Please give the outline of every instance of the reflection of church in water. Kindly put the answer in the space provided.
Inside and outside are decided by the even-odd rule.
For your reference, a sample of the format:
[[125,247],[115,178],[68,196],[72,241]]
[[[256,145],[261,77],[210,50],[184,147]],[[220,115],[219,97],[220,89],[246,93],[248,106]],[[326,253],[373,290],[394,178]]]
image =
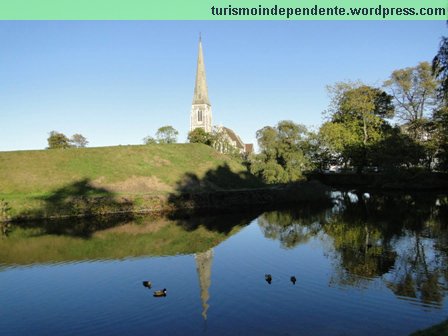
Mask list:
[[202,315],[205,321],[207,318],[207,313],[209,306],[208,301],[210,297],[209,290],[211,283],[211,271],[213,259],[213,249],[210,249],[205,252],[197,253],[195,255],[196,264],[196,268],[199,280],[200,292],[202,307]]
[[[208,95],[208,90],[206,80],[206,75],[201,38],[199,41],[196,78],[190,117],[190,132],[197,128],[202,128],[204,131],[209,133],[214,131],[222,134],[226,142],[236,149],[241,153],[250,154],[253,150],[253,145],[244,143],[238,135],[231,129],[223,126],[212,126],[212,113],[210,101]],[[208,303],[210,296],[209,290],[211,283],[211,273],[213,258],[213,249],[210,249],[205,252],[195,253],[196,268],[199,280],[201,302],[202,304],[202,317],[206,320],[209,307]],[[218,150],[225,151],[225,148],[217,148]]]

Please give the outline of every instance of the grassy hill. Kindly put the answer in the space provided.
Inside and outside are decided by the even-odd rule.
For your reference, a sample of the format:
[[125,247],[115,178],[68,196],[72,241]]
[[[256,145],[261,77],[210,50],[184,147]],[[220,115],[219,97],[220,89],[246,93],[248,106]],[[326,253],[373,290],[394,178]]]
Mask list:
[[[107,212],[115,206],[132,205],[132,210],[146,202],[141,199],[171,195],[175,193],[209,190],[223,190],[258,187],[262,184],[247,172],[244,166],[207,146],[199,144],[171,144],[165,145],[120,146],[110,147],[61,149],[28,151],[0,152],[0,199],[4,199],[12,209],[8,212],[10,216],[48,217],[58,214],[58,210],[66,207],[68,212],[62,212],[61,215],[75,215],[88,212]],[[102,199],[101,205],[92,204],[92,199]]]

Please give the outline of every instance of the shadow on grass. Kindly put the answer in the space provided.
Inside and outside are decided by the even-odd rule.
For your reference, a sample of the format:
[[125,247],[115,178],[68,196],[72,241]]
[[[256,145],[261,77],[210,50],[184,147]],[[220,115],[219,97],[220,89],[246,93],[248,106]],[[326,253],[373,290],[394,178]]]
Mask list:
[[[69,184],[54,191],[48,196],[36,198],[41,204],[37,209],[24,212],[14,221],[23,227],[38,227],[19,221],[34,219],[35,224],[39,219],[44,219],[43,232],[53,234],[63,234],[86,237],[90,237],[93,232],[119,225],[123,222],[123,217],[127,221],[134,219],[136,213],[147,213],[159,215],[166,214],[169,219],[177,221],[185,230],[191,231],[201,226],[218,233],[229,233],[234,225],[240,225],[241,220],[246,224],[263,212],[290,204],[324,199],[328,200],[329,196],[318,182],[304,183],[277,186],[267,185],[247,171],[233,171],[229,165],[225,164],[208,171],[201,177],[193,173],[187,173],[175,184],[174,191],[167,196],[160,194],[152,196],[150,192],[132,196],[130,200],[107,189],[96,185],[86,178]],[[237,213],[240,219],[222,220],[218,215]],[[207,214],[206,218],[197,216]]]
[[246,171],[236,172],[232,171],[229,165],[225,164],[206,172],[202,179],[193,173],[186,173],[181,180],[176,183],[174,192],[168,195],[168,205],[175,210],[167,216],[175,221],[187,231],[193,231],[202,226],[211,231],[227,234],[236,226],[243,226],[248,224],[263,212],[260,206],[257,206],[259,202],[254,202],[253,197],[255,190],[266,187],[262,181]]
[[175,209],[182,209],[188,212],[198,210],[210,210],[214,211],[221,210],[229,210],[245,203],[250,203],[249,197],[254,194],[254,190],[265,188],[266,186],[261,180],[247,172],[233,172],[227,164],[223,164],[215,169],[208,170],[201,179],[194,173],[186,173],[176,184],[173,192],[169,194],[168,203]]
[[[35,210],[27,212],[19,216],[19,220],[15,225],[26,228],[37,227],[41,229],[41,234],[63,234],[84,237],[89,237],[95,231],[117,226],[124,221],[128,221],[133,218],[132,211],[133,207],[133,203],[126,199],[117,200],[115,194],[104,188],[94,186],[89,179],[83,179],[65,186],[54,191],[50,196],[38,197],[37,199],[43,202],[41,207]],[[25,218],[40,218],[44,220],[30,222],[26,221],[21,222],[20,217]]]
[[[36,229],[33,235],[38,236],[47,234],[76,236],[77,237],[90,238],[94,232],[126,224],[143,216],[136,217],[135,212],[136,207],[134,203],[126,198],[120,197],[105,188],[96,186],[88,179],[83,179],[57,189],[48,196],[37,198],[42,204],[38,209],[21,214],[23,219],[32,218],[40,220],[24,221],[17,220],[14,225],[18,227]],[[194,192],[206,190],[214,192],[228,188],[259,186],[258,181],[248,173],[234,174],[227,165],[208,172],[202,181],[193,174],[186,174],[185,178],[176,185],[179,192],[183,197],[185,191]],[[208,216],[185,216],[185,212],[169,203],[172,211],[168,212],[168,219],[174,220],[178,225],[187,231],[193,231],[200,227],[204,227],[208,230],[228,235],[235,226],[242,226],[246,225],[259,215],[260,211],[253,211],[242,214],[233,214],[229,216],[214,216],[214,212],[207,213]],[[186,206],[181,201],[177,206]],[[170,202],[174,199],[171,194]]]
[[[267,185],[260,179],[246,171],[240,172],[235,172],[225,163],[215,169],[208,170],[202,178],[193,173],[188,173],[176,184],[175,191],[169,195],[168,202],[172,208],[178,210],[170,214],[171,218],[189,218],[198,213],[214,214],[229,213],[247,214],[250,219],[257,218],[261,213],[294,204],[317,200],[322,201],[327,205],[331,203],[327,189],[317,182],[292,183],[287,185]],[[227,228],[225,223],[219,223],[219,218],[215,216],[215,220],[203,223],[208,229],[227,233],[231,228]],[[187,229],[191,230],[198,226],[189,221]]]
[[228,164],[223,164],[214,169],[209,169],[201,179],[195,173],[186,173],[182,179],[176,183],[175,192],[171,195],[173,196],[185,193],[212,191],[219,191],[232,190],[247,189],[262,188],[267,186],[262,180],[246,171],[238,172],[233,172]]

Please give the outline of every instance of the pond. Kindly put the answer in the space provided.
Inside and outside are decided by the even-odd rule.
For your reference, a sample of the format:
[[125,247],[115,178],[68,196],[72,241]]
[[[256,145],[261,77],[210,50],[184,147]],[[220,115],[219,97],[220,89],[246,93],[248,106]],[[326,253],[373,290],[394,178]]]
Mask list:
[[[333,192],[328,202],[304,203],[276,211],[250,211],[242,213],[182,219],[140,218],[57,222],[12,226],[0,240],[0,335],[123,335],[235,335],[408,335],[412,332],[439,323],[448,317],[447,293],[448,277],[448,196],[427,193],[410,195],[354,192]],[[153,290],[167,288],[166,297],[153,297]],[[145,279],[152,282],[151,290],[143,286]],[[269,284],[265,277],[266,273],[273,277]]]

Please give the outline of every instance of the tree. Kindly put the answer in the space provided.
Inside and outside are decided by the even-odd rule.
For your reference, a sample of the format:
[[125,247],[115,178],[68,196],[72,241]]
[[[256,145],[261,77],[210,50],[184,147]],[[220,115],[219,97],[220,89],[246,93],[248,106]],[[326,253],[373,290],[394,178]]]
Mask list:
[[47,140],[48,142],[48,149],[65,148],[69,148],[71,147],[70,140],[62,133],[60,133],[56,131],[51,131]]
[[335,160],[346,164],[349,163],[357,167],[359,172],[369,163],[368,152],[368,147],[382,139],[385,131],[390,126],[385,119],[393,117],[394,112],[394,108],[392,104],[392,97],[380,89],[365,85],[361,83],[338,83],[328,89],[332,96],[330,106],[328,112],[330,120],[322,125],[319,131],[319,135],[320,141],[325,147],[329,157]]
[[398,118],[406,124],[406,128],[409,134],[416,140],[421,140],[425,137],[424,133],[424,129],[426,122],[437,102],[437,80],[433,77],[431,66],[428,62],[420,62],[417,66],[396,70],[392,73],[390,77],[384,84],[394,98]]
[[341,123],[333,122],[329,121],[322,124],[316,137],[317,144],[313,152],[315,157],[314,161],[315,161],[320,169],[325,169],[330,165],[348,165],[351,156],[344,150],[357,143],[358,138],[354,132],[347,128]]
[[448,37],[443,37],[437,54],[433,60],[432,67],[433,73],[440,82],[438,89],[438,95],[442,102],[441,106],[436,110],[434,111],[433,120],[435,128],[434,137],[436,139],[437,147],[437,151],[436,156],[438,160],[438,168],[444,171],[448,171]]
[[440,85],[438,89],[439,97],[448,102],[448,37],[442,37],[439,50],[437,54],[434,58],[432,64],[432,71],[434,76],[440,81]]
[[391,102],[392,97],[379,89],[364,85],[344,91],[338,102],[339,109],[333,116],[332,121],[342,123],[356,134],[365,146],[370,142],[378,140],[381,136],[382,127],[384,123],[384,118],[391,118],[394,113],[394,108]]
[[147,145],[151,144],[155,144],[157,143],[156,139],[155,139],[151,136],[145,136],[147,137],[143,138],[143,143]]
[[213,146],[213,136],[212,134],[207,132],[202,128],[197,128],[188,133],[188,141],[191,143],[200,143],[205,144],[209,146]]
[[435,155],[437,159],[437,169],[444,171],[448,171],[448,106],[444,105],[440,109],[436,110],[433,116],[433,121],[435,129],[433,135],[434,141],[436,144],[437,150]]
[[158,143],[162,144],[166,144],[175,143],[177,142],[178,131],[171,126],[167,125],[159,128],[156,133],[156,136]]
[[281,121],[275,127],[267,126],[257,131],[256,135],[260,150],[260,154],[254,155],[251,159],[251,172],[261,177],[268,183],[284,183],[298,180],[302,178],[304,171],[311,169],[312,165],[305,153],[306,143],[305,137],[307,133],[306,127],[295,123],[291,121]]
[[400,127],[394,127],[387,131],[384,139],[370,146],[369,150],[371,162],[376,166],[385,171],[397,170],[404,167],[409,168],[421,164],[426,156],[425,147],[415,141],[408,135],[401,132]]
[[83,135],[79,134],[75,134],[71,137],[70,141],[73,146],[79,148],[84,148],[89,143],[85,137]]

